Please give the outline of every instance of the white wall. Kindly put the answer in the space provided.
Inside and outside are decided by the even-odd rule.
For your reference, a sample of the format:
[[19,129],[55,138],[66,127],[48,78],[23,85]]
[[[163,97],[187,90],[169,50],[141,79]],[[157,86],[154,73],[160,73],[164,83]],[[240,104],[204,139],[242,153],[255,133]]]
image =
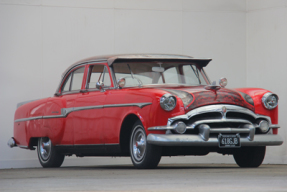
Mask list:
[[286,132],[287,124],[286,120],[287,108],[287,87],[286,83],[287,78],[286,74],[287,68],[287,0],[264,0],[260,1],[254,0],[247,0],[247,67],[246,69],[247,87],[261,87],[269,90],[279,95],[279,124],[281,127],[279,130],[279,134],[284,138],[285,144],[279,147],[269,147],[267,151],[267,156],[265,162],[278,163],[287,163],[287,149],[286,144],[287,130]]
[[[17,103],[22,101],[52,96],[59,82],[61,73],[71,64],[78,60],[91,56],[97,55],[119,53],[167,53],[184,54],[199,57],[209,57],[213,59],[207,69],[210,78],[216,80],[223,76],[227,77],[229,81],[228,87],[246,87],[246,5],[244,0],[144,0],[68,0],[0,0],[0,129],[0,168],[11,167],[40,166],[34,163],[37,158],[35,151],[30,151],[17,148],[10,149],[6,144],[7,140],[13,135],[13,118]],[[222,163],[233,162],[232,157],[222,157],[218,155],[212,155],[205,157],[194,157],[179,161],[188,163],[195,162]],[[264,83],[256,85],[265,87]],[[250,83],[250,78],[248,78],[248,86]]]

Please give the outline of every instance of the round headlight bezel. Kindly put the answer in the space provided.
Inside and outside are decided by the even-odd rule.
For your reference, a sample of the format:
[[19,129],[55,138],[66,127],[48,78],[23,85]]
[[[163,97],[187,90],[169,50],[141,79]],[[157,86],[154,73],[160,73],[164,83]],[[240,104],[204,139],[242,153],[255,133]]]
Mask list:
[[[271,110],[277,107],[278,105],[278,100],[279,100],[277,95],[273,93],[267,92],[269,93],[265,93],[262,98],[262,102],[264,106],[266,109]],[[273,103],[275,98],[277,100],[274,102],[276,102],[272,107],[269,102],[271,98],[272,101]]]
[[162,108],[163,109],[166,111],[172,111],[176,106],[177,102],[176,97],[168,93],[166,94],[164,94],[160,99],[160,105]]

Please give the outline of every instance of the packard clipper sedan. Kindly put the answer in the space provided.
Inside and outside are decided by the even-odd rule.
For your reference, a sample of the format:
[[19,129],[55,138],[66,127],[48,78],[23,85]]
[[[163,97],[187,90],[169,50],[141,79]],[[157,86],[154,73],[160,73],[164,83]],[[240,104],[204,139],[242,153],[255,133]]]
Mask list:
[[218,85],[210,81],[204,69],[212,59],[202,59],[180,55],[138,54],[136,55],[116,55],[92,57],[78,62],[72,65],[63,73],[61,81],[53,97],[19,103],[15,112],[14,127],[14,136],[8,142],[9,147],[18,147],[31,150],[37,149],[38,158],[42,167],[60,167],[64,160],[65,156],[75,155],[79,157],[92,156],[130,156],[132,162],[136,168],[156,168],[162,156],[206,155],[211,152],[233,155],[236,163],[241,167],[257,167],[261,165],[265,156],[266,146],[273,146],[280,145],[284,142],[278,134],[278,96],[268,90],[256,88],[239,88],[229,89],[225,88],[227,82],[226,78],[221,78]]

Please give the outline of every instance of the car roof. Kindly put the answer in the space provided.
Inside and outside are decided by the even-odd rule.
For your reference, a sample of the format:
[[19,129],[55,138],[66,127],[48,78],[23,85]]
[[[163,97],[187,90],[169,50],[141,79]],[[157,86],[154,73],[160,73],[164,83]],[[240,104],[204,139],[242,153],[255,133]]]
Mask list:
[[109,67],[110,66],[117,61],[123,61],[142,60],[178,60],[191,61],[195,62],[195,61],[203,67],[204,67],[213,59],[207,58],[195,58],[190,56],[173,54],[116,54],[114,55],[108,55],[96,56],[84,59],[77,62],[68,67],[63,74],[63,76],[69,71],[76,66],[92,62],[103,62],[108,63]]

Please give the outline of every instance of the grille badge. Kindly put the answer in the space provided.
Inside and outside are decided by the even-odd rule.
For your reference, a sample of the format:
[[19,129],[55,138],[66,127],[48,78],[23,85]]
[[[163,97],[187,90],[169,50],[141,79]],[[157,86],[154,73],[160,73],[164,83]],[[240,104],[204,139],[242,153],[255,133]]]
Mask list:
[[227,110],[225,106],[222,107],[222,112],[225,113],[226,113]]
[[227,109],[224,105],[222,108],[221,115],[222,113],[222,118],[225,119],[226,119],[226,113]]

